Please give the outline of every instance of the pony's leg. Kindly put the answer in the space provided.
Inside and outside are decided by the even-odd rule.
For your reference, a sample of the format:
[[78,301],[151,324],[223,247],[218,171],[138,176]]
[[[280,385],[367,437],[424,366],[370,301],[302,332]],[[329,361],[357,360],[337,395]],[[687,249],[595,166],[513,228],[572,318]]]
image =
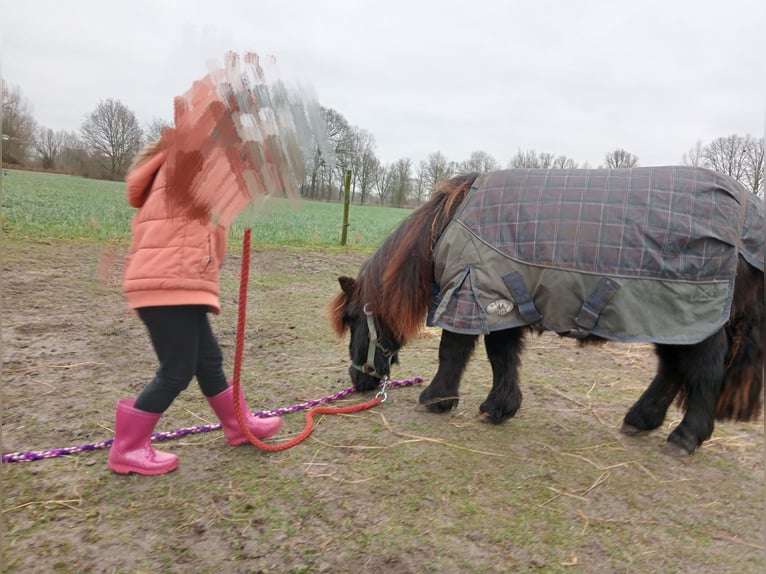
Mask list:
[[451,333],[443,329],[439,349],[439,366],[436,374],[427,388],[423,390],[419,398],[419,403],[425,406],[427,410],[437,413],[446,412],[456,407],[459,401],[458,395],[461,378],[466,366],[474,351],[479,336]]
[[679,348],[679,364],[683,377],[684,387],[681,392],[684,393],[683,402],[686,407],[684,416],[681,422],[669,436],[662,450],[666,454],[677,456],[692,454],[713,433],[717,401],[723,385],[725,374],[725,362],[728,350],[728,341],[724,328],[698,344]]
[[493,370],[493,383],[492,388],[486,399],[480,407],[480,412],[485,414],[484,422],[500,423],[514,416],[521,404],[522,394],[518,383],[519,379],[518,373],[520,364],[520,356],[523,346],[523,338],[524,332],[522,328],[516,328],[490,333],[484,337],[486,351]]
[[671,433],[663,450],[666,454],[679,456],[693,453],[699,445],[710,437],[713,431],[716,403],[725,372],[724,364],[727,348],[726,332],[722,329],[696,345],[656,345],[659,364],[658,372],[651,384],[629,411],[625,417],[621,432],[629,435],[656,429],[663,423],[668,408],[679,393],[685,408],[685,414],[679,426]]
[[655,351],[658,358],[658,370],[651,383],[638,400],[629,410],[620,429],[623,434],[633,435],[657,429],[664,421],[668,408],[678,394],[682,384],[682,375],[680,369],[678,357],[678,346],[655,345]]

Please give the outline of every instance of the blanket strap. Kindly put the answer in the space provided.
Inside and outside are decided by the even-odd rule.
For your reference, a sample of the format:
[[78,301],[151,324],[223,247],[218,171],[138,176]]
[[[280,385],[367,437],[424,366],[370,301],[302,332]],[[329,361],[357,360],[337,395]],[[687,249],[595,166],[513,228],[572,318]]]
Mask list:
[[570,331],[569,335],[578,338],[582,338],[590,334],[603,310],[620,288],[619,284],[613,280],[607,277],[602,277],[594,290],[588,297],[584,303],[575,319],[576,328]]
[[542,316],[536,307],[532,299],[521,275],[518,271],[513,271],[502,277],[503,281],[511,293],[519,313],[527,324],[532,325],[539,322],[542,318]]

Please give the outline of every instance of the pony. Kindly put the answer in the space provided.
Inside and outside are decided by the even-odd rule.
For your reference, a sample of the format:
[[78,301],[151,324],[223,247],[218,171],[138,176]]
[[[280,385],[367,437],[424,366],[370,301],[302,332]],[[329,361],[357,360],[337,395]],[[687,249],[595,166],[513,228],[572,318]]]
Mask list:
[[[479,420],[499,425],[514,416],[523,402],[518,375],[525,336],[547,330],[578,338],[580,345],[599,344],[608,340],[653,342],[659,366],[653,379],[625,416],[620,431],[627,435],[639,435],[660,428],[673,401],[683,410],[683,419],[667,438],[661,452],[673,456],[690,455],[713,434],[715,420],[752,420],[758,417],[762,406],[763,370],[762,330],[764,319],[763,202],[730,178],[700,168],[664,167],[615,170],[514,170],[465,174],[443,181],[428,200],[407,217],[361,266],[356,277],[339,276],[340,291],[326,305],[331,326],[340,339],[349,331],[349,375],[356,390],[369,392],[387,380],[402,348],[428,324],[442,327],[436,374],[419,396],[420,409],[442,414],[458,406],[460,381],[481,335],[492,372],[491,390],[479,408]],[[598,265],[608,257],[602,243],[618,243],[621,249],[616,257],[624,258],[631,233],[638,242],[663,244],[654,252],[642,246],[638,259],[617,269],[611,277],[598,272],[570,273],[575,279],[553,274],[597,248],[591,263]],[[563,203],[597,188],[598,201],[580,204],[573,226],[560,219],[554,227],[541,214],[547,204],[560,217]],[[479,221],[491,221],[502,238],[482,239],[466,222],[472,209]],[[590,228],[600,241],[582,239],[588,228],[583,205],[600,209],[595,221],[610,233]],[[562,324],[558,302],[571,297],[579,305],[573,325]],[[701,225],[686,199],[702,205],[708,196],[717,208],[705,212],[711,226]],[[512,202],[495,194],[491,200],[473,201],[472,196],[492,187],[511,189]],[[447,310],[471,307],[480,322],[444,319]],[[618,325],[631,297],[640,299],[639,309],[623,328]],[[520,267],[519,245],[540,256],[530,268]],[[674,252],[686,262],[701,254],[691,266],[682,262],[671,275],[665,269]],[[623,208],[612,213],[618,226],[609,226],[604,214],[615,196]],[[680,221],[682,232],[660,237],[651,229],[665,229]],[[659,202],[668,217],[658,225],[649,223]],[[478,286],[482,277],[496,282],[490,297]],[[562,243],[572,247],[569,259],[550,253],[551,245],[563,253]],[[696,284],[688,275],[700,278],[703,267],[714,280]],[[543,229],[555,229],[550,236],[559,243],[545,244]],[[522,232],[536,218],[540,220],[531,235]],[[647,316],[659,321],[659,327],[641,324]],[[558,284],[565,284],[566,292],[547,294]],[[591,292],[573,293],[583,281]],[[457,270],[457,279],[444,273],[449,266]],[[457,232],[467,237],[462,244],[454,238]],[[444,263],[443,251],[447,250],[452,263]],[[710,261],[717,248],[722,258]],[[638,313],[638,326],[628,325]],[[630,281],[640,284],[630,293]],[[464,246],[466,241],[485,251]],[[673,202],[687,206],[670,209]],[[723,210],[723,220],[714,219]]]

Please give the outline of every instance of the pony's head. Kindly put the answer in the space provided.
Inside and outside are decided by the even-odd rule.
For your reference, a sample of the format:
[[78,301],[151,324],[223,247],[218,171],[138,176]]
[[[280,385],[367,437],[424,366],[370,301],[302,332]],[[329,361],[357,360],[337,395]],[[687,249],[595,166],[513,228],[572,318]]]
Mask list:
[[350,377],[355,388],[360,391],[368,391],[377,388],[381,382],[389,377],[392,364],[398,363],[398,351],[402,345],[397,340],[389,326],[385,324],[375,312],[374,303],[361,301],[356,279],[342,275],[338,280],[342,290],[333,298],[328,307],[332,326],[339,337],[350,331],[349,353],[351,362],[349,369]]
[[452,218],[478,174],[474,173],[456,177],[441,183],[430,199],[406,218],[384,241],[372,257],[364,263],[356,279],[349,277],[339,277],[341,291],[330,301],[328,308],[331,325],[340,338],[350,331],[349,353],[351,358],[350,377],[357,390],[371,390],[390,375],[391,364],[398,363],[397,352],[419,332],[425,321],[432,294],[433,278],[433,247],[441,233]]

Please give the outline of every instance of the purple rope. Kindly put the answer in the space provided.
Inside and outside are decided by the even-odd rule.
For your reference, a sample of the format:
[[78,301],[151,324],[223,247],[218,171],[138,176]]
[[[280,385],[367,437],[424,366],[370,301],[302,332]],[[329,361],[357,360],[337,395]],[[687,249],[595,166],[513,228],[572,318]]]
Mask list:
[[[97,442],[71,447],[52,449],[41,451],[21,452],[2,454],[2,463],[33,461],[100,449],[111,446],[113,439],[106,439]],[[254,416],[263,418],[289,414],[343,398],[356,391],[352,386],[334,394],[318,399],[286,407],[252,413]],[[221,423],[212,424],[189,427],[161,433],[154,433],[150,436],[152,441],[161,441],[179,438],[188,435],[220,429]],[[388,387],[404,387],[413,385],[423,381],[422,377],[417,377],[401,381],[388,381]]]

